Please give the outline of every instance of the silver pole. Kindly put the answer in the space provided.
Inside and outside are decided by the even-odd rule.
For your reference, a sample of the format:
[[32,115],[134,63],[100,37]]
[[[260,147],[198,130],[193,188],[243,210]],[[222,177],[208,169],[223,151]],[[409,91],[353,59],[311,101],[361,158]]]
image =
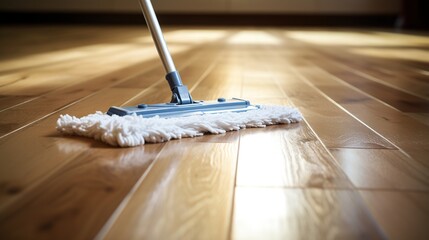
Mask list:
[[152,5],[150,0],[139,0],[140,6],[153,39],[160,57],[167,73],[170,73],[176,71],[175,66],[165,41],[158,21]]

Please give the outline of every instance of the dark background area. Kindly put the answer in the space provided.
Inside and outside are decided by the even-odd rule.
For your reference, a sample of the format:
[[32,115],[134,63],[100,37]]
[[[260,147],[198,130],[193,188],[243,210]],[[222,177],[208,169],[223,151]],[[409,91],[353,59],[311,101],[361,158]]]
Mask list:
[[[214,9],[213,11],[201,10],[194,8],[187,12],[186,6],[176,11],[174,5],[170,8],[162,7],[163,1],[168,4],[169,0],[153,1],[160,23],[167,25],[226,25],[239,26],[243,25],[254,26],[298,26],[321,27],[378,27],[417,30],[429,30],[429,0],[401,0],[398,12],[386,11],[379,11],[385,3],[374,5],[375,10],[371,11],[371,5],[366,5],[367,12],[358,11],[354,12],[351,6],[349,11],[321,10],[314,9],[307,11],[291,10],[283,3],[278,2],[280,10],[275,10],[276,0],[270,0],[272,12],[266,9],[259,12],[254,10],[229,12]],[[138,9],[137,0],[129,0],[122,2],[126,5],[121,5],[120,1],[115,5],[97,8],[97,0],[88,1],[88,8],[83,3],[77,2],[73,5],[68,0],[56,1],[44,0],[44,5],[39,8],[36,1],[28,0],[28,5],[22,0],[17,3],[10,0],[5,0],[0,6],[0,23],[5,24],[144,24],[144,19]],[[334,4],[336,0],[319,0],[321,5],[326,1]],[[346,5],[347,1],[339,1],[338,2]],[[190,0],[180,0],[189,4]],[[110,0],[104,3],[115,2],[116,0]],[[389,2],[398,4],[398,0]],[[249,6],[243,6],[243,9],[249,9]],[[357,2],[362,0],[347,0]],[[160,5],[159,12],[156,4]],[[221,0],[225,2],[235,0]],[[103,5],[103,0],[98,3]],[[202,4],[203,1],[194,3]],[[259,0],[253,0],[254,4]],[[9,6],[6,1],[10,1]],[[208,5],[206,9],[211,9]]]
[[399,21],[402,21],[402,28],[407,29],[422,29],[429,30],[429,0],[402,0],[402,12]]

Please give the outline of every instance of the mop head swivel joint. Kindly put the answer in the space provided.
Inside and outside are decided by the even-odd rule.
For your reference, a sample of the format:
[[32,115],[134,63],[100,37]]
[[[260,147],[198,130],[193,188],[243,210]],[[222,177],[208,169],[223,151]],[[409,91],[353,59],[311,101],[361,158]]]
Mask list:
[[140,104],[136,106],[128,107],[110,107],[107,113],[109,115],[117,115],[121,116],[130,115],[138,115],[147,118],[157,116],[165,118],[199,115],[229,112],[240,112],[259,109],[261,107],[257,106],[251,105],[249,101],[241,99],[235,98],[228,100],[221,98],[217,99],[217,101],[211,101],[207,102],[203,101],[194,101],[191,96],[186,86],[182,84],[179,72],[175,71],[166,75],[166,78],[170,86],[172,93],[172,99],[170,103],[152,104]]
[[168,82],[173,95],[172,96],[171,103],[184,104],[189,104],[193,103],[193,100],[188,90],[187,86],[183,85],[179,73],[176,71],[172,71],[174,72],[171,72],[166,75],[166,79]]

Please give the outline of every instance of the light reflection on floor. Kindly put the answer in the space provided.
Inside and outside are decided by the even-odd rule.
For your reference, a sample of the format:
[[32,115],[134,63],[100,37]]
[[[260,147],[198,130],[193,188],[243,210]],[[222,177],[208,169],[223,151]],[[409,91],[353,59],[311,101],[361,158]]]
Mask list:
[[228,41],[228,43],[233,45],[248,44],[256,44],[267,45],[265,44],[274,45],[279,45],[283,42],[281,40],[270,34],[265,31],[250,30],[246,30],[244,31],[240,31],[232,36]]
[[357,49],[351,49],[350,52],[361,55],[380,58],[384,58],[402,60],[408,60],[424,62],[429,62],[429,51],[427,51],[419,49],[406,49],[384,48],[359,48]]
[[382,47],[397,46],[405,47],[410,46],[429,46],[429,38],[410,35],[402,35],[393,33],[375,32],[364,32],[360,33],[356,32],[338,31],[310,31],[286,31],[285,35],[290,38],[308,43],[320,45],[361,46],[378,46]]

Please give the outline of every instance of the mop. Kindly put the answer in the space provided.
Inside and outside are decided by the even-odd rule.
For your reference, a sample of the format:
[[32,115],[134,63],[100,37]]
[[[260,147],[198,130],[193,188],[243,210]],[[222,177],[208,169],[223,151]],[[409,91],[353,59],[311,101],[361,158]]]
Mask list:
[[265,127],[269,125],[295,123],[301,121],[302,115],[296,108],[284,106],[272,106],[252,105],[248,100],[236,98],[229,99],[219,98],[215,101],[194,101],[187,87],[183,84],[169,52],[150,0],[139,0],[143,14],[166,72],[166,78],[172,92],[171,102],[156,104],[140,104],[136,106],[124,107],[111,106],[106,113],[98,112],[80,118],[68,115],[61,115],[57,122],[57,130],[62,133],[87,137],[101,141],[113,146],[130,147],[151,143],[158,143],[181,138],[202,136],[207,133],[214,134],[222,134],[228,131],[235,131],[246,128]]

